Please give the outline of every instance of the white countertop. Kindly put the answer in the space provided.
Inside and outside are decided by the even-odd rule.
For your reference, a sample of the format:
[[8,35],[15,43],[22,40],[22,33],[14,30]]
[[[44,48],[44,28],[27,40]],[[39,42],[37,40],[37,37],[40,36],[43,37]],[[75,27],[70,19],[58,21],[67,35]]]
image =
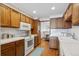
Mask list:
[[3,39],[0,40],[0,45],[12,42],[19,40],[21,40],[25,38],[23,37],[15,37],[15,38]]
[[79,56],[79,40],[75,40],[67,37],[59,37],[59,42],[61,46],[60,50],[61,49],[62,49],[65,56]]
[[28,39],[30,37],[32,38],[33,37],[38,35],[34,34],[30,35],[32,36],[23,37],[17,37],[6,39],[0,39],[0,45],[12,42],[20,40],[27,38]]

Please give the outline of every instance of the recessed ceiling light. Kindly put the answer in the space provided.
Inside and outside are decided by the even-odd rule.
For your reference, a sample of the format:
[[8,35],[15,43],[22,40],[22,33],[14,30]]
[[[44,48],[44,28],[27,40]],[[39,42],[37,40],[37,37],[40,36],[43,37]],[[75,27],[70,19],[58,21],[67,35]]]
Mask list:
[[55,7],[54,6],[50,9],[55,10]]
[[36,12],[34,9],[33,13],[35,14]]

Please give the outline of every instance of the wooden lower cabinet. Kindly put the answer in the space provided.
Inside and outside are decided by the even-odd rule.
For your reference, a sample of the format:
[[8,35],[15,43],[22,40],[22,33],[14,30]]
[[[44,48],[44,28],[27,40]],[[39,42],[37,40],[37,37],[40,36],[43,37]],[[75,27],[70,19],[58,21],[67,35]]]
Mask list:
[[16,56],[23,56],[24,54],[24,40],[20,40],[16,42],[16,50],[15,48],[16,52]]
[[1,56],[23,56],[24,54],[24,40],[21,40],[17,41],[5,44],[1,45]]
[[15,42],[10,42],[12,43],[9,43],[1,45],[1,56],[15,56]]
[[34,47],[36,47],[38,45],[37,40],[37,35],[34,39]]

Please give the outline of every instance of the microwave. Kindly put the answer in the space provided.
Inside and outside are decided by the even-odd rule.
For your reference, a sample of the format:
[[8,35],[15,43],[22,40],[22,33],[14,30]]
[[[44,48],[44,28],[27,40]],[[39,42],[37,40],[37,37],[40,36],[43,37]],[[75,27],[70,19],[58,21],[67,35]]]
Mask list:
[[20,22],[20,26],[19,30],[31,30],[31,24],[26,23],[24,22]]

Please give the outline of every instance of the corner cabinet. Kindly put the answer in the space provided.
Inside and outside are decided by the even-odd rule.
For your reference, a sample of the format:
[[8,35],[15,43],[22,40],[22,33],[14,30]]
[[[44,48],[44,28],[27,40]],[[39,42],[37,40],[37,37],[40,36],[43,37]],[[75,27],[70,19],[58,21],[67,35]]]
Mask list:
[[10,25],[10,18],[11,12],[10,14],[11,10],[9,7],[8,7],[1,4],[0,5],[0,26],[3,27],[1,26],[5,27],[9,27]]
[[17,29],[20,25],[20,13],[12,9],[11,10],[11,27],[16,27]]
[[75,25],[79,25],[79,4],[73,4],[73,10],[72,14],[73,12],[72,17],[72,24]]

